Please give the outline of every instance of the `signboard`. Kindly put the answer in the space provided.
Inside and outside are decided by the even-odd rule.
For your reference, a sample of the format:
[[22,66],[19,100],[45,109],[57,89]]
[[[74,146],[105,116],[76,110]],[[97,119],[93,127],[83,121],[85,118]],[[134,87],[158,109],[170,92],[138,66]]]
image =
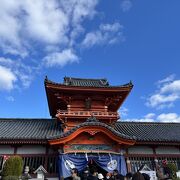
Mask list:
[[151,180],[157,180],[156,171],[153,171],[145,164],[141,170],[140,173],[144,173],[148,175],[149,175],[150,179]]
[[72,151],[76,152],[81,151],[85,151],[83,152],[88,151],[114,151],[113,147],[109,145],[101,144],[76,144],[68,145],[68,144],[64,146],[64,150],[65,152]]
[[139,172],[147,174],[150,176],[150,180],[157,180],[156,171],[143,171],[143,170]]

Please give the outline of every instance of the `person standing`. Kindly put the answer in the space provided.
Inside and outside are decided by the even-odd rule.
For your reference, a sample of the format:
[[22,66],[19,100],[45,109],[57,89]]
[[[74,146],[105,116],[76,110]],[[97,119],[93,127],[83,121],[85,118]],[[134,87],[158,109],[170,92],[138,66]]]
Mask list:
[[103,180],[104,180],[104,176],[100,173],[98,175],[98,179]]
[[98,173],[96,168],[94,167],[93,166],[90,170],[90,174],[87,178],[87,180],[98,180],[98,176],[97,178]]
[[124,180],[124,176],[117,171],[119,170],[113,170],[113,174],[112,178],[115,180]]
[[106,175],[105,179],[108,180],[112,180],[113,178],[112,177],[112,173],[108,172]]
[[144,176],[138,171],[139,172],[137,172],[132,176],[132,180],[145,180]]
[[78,175],[78,171],[75,167],[73,170],[72,168],[72,176],[73,180],[81,180],[81,179]]
[[76,168],[72,168],[74,169],[71,169],[71,176],[64,179],[67,180],[81,180],[81,179],[78,175],[78,170]]

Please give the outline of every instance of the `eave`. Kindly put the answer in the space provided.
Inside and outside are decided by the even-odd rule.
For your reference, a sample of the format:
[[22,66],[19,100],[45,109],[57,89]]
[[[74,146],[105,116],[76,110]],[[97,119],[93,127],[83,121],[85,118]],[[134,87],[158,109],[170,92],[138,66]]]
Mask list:
[[84,94],[91,92],[89,93],[96,95],[96,94],[100,94],[108,96],[117,95],[121,96],[121,98],[117,104],[114,109],[116,112],[125,100],[129,94],[133,87],[134,86],[130,83],[126,85],[120,86],[101,87],[95,87],[77,86],[67,86],[67,85],[50,82],[46,80],[45,81],[45,87],[48,103],[50,114],[53,117],[55,117],[56,113],[54,109],[58,110],[56,108],[57,99],[54,96],[55,93],[74,94]]
[[84,91],[101,92],[115,92],[126,91],[130,91],[133,87],[134,86],[130,84],[125,86],[116,86],[102,87],[98,87],[82,86],[69,86],[62,84],[57,84],[56,82],[56,84],[45,81],[45,87],[47,88],[51,88],[60,90],[65,91],[63,90],[68,91]]
[[169,145],[167,146],[172,145],[176,145],[180,146],[180,142],[174,141],[139,141],[137,140],[135,144],[136,146],[136,144],[139,145]]
[[1,138],[0,143],[1,144],[8,144],[12,145],[21,144],[48,144],[48,141],[46,140],[35,140],[31,139],[33,140],[29,139],[30,140],[22,139],[12,139],[14,140],[10,139],[6,139],[2,140]]
[[73,131],[73,129],[72,129],[65,133],[67,134],[66,136],[58,137],[50,137],[49,140],[50,145],[59,145],[64,144],[70,141],[79,135],[79,134],[90,131],[99,132],[100,132],[106,135],[111,139],[119,144],[128,145],[134,145],[136,141],[135,138],[136,137],[132,137],[126,136],[122,134],[115,131],[114,130],[112,127],[108,127],[106,124],[102,123],[95,123],[97,122],[87,123],[87,122],[82,124],[78,127],[77,125],[77,129],[75,126]]

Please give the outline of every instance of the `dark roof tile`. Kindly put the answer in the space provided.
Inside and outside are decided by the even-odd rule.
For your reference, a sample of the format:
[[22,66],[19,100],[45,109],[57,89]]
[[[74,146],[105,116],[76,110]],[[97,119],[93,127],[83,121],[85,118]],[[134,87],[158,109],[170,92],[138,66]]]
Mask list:
[[64,86],[81,87],[87,87],[104,88],[124,88],[128,87],[132,88],[133,86],[132,82],[130,81],[129,83],[121,85],[115,86],[109,85],[109,83],[106,78],[102,79],[88,79],[67,77],[64,77],[64,82],[62,83],[58,83],[50,80],[46,77],[44,82],[46,83],[44,84],[48,83],[56,85]]
[[76,131],[78,128],[86,126],[102,126],[108,129],[117,135],[129,139],[136,139],[137,141],[144,142],[180,142],[180,123],[155,123],[147,122],[149,123],[141,122],[117,122],[114,129],[112,127],[100,122],[85,122],[80,124],[72,129],[66,133],[62,133],[60,124],[54,119],[4,119],[0,118],[0,140],[44,140],[64,137]]
[[164,142],[168,141],[169,142],[180,142],[180,123],[164,123],[138,122],[117,122],[115,125],[115,130],[116,130],[121,133],[123,133],[130,136],[134,135],[137,139],[137,141],[146,141],[157,142],[159,141]]
[[81,86],[96,87],[108,87],[109,85],[108,81],[106,80],[108,79],[88,79],[76,78],[68,77],[64,77],[64,85],[73,86]]
[[8,119],[0,119],[0,140],[4,139],[8,140],[15,139],[27,139],[46,140],[46,138],[47,136],[58,135],[61,133],[61,128],[58,122],[57,124],[54,119],[10,119],[6,118]]

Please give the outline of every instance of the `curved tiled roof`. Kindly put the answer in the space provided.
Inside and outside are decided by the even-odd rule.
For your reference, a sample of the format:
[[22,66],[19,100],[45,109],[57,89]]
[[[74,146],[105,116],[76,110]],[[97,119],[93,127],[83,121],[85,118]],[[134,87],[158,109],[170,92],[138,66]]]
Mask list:
[[86,86],[91,87],[89,86],[96,87],[108,87],[109,85],[108,81],[106,80],[108,79],[88,79],[76,78],[68,77],[64,77],[64,83],[65,85],[74,86]]
[[7,119],[0,119],[0,141],[5,140],[46,140],[47,135],[48,136],[52,136],[57,135],[61,133],[61,128],[59,124],[53,119],[12,119],[5,118]]
[[117,122],[115,125],[115,130],[117,130],[117,131],[125,134],[130,136],[134,135],[135,137],[136,135],[137,141],[156,142],[180,142],[180,123],[160,123],[142,122]]
[[149,122],[145,123],[146,122],[117,122],[114,128],[103,123],[98,121],[87,121],[78,125],[65,133],[62,133],[61,126],[55,119],[16,119],[0,118],[0,141],[19,140],[24,140],[29,141],[31,140],[46,141],[49,139],[60,138],[65,137],[76,131],[78,129],[82,127],[95,126],[100,126],[106,128],[114,134],[120,137],[127,139],[136,139],[137,142],[152,142],[156,143],[161,142],[176,142],[180,143],[180,123],[153,123]]
[[136,137],[132,135],[130,136],[123,133],[117,131],[112,127],[104,123],[97,121],[87,121],[85,122],[80,124],[74,127],[68,131],[59,135],[51,136],[46,137],[49,139],[54,139],[67,137],[68,136],[80,128],[85,127],[92,126],[90,127],[94,126],[97,127],[97,126],[106,128],[107,129],[117,136],[118,136],[125,139],[135,140],[136,138]]
[[45,81],[45,83],[50,83],[56,85],[60,85],[76,87],[88,87],[105,88],[112,88],[127,87],[131,87],[132,89],[133,85],[131,81],[129,83],[117,86],[113,86],[109,85],[109,83],[106,78],[102,79],[90,79],[76,78],[68,77],[64,77],[64,81],[63,83],[59,83],[49,80],[46,76]]

